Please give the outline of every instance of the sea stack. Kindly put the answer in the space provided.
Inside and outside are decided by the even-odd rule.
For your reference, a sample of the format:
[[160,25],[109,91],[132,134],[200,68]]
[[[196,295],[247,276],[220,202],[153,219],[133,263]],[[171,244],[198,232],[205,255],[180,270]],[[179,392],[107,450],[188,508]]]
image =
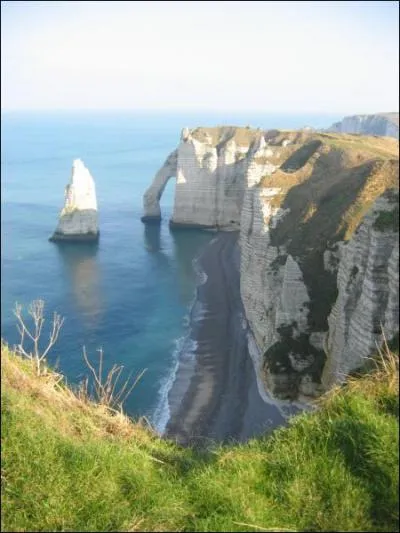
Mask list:
[[97,204],[94,180],[89,171],[80,159],[74,159],[72,169],[71,182],[65,187],[65,203],[64,207],[61,211],[58,224],[54,234],[50,237],[50,241],[90,242],[97,241],[99,237],[98,220]]

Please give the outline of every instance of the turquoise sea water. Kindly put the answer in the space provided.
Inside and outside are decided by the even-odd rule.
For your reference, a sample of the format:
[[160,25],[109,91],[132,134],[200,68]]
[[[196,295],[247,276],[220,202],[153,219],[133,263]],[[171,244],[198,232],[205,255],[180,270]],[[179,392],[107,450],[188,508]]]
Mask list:
[[[112,112],[2,112],[1,159],[1,335],[11,345],[17,343],[18,337],[12,310],[16,301],[24,305],[39,297],[45,301],[49,324],[53,310],[66,317],[58,342],[49,357],[73,384],[79,381],[88,373],[81,354],[83,345],[94,361],[97,349],[103,347],[106,369],[115,363],[124,365],[127,374],[147,370],[124,407],[131,416],[146,415],[157,427],[168,414],[166,399],[177,364],[182,339],[187,333],[187,315],[193,302],[196,276],[191,262],[211,237],[209,233],[190,230],[171,233],[167,224],[173,207],[174,183],[171,179],[161,201],[163,220],[161,226],[144,226],[141,222],[143,193],[169,153],[176,147],[182,127],[210,126],[220,124],[248,125],[266,128],[324,127],[341,118],[335,115],[316,116],[276,115],[195,114]],[[99,211],[100,239],[98,246],[49,243],[48,238],[55,228],[64,199],[64,188],[70,178],[72,159],[80,157],[95,178]]]

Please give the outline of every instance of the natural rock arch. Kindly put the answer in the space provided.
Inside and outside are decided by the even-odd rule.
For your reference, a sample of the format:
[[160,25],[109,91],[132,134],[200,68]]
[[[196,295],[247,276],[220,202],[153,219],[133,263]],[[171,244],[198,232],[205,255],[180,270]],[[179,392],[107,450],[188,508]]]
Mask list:
[[140,219],[144,222],[160,222],[161,220],[160,199],[170,178],[176,177],[177,173],[178,150],[176,148],[168,157],[161,168],[157,172],[150,187],[147,190],[144,195],[143,201],[144,207],[144,216]]

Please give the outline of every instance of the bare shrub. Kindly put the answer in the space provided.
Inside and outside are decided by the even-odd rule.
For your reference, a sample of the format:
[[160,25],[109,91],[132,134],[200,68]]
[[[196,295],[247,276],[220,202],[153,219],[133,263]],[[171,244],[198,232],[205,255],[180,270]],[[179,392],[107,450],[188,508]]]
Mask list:
[[[22,305],[16,303],[13,312],[18,321],[17,328],[20,335],[20,342],[15,348],[15,352],[30,359],[36,365],[36,372],[39,377],[44,370],[44,363],[47,355],[56,342],[58,338],[60,330],[65,320],[56,312],[53,313],[52,327],[49,336],[49,340],[47,346],[41,352],[39,342],[45,320],[44,315],[44,300],[34,300],[28,307],[28,314],[32,317],[33,323],[32,331],[28,328],[22,314]],[[33,342],[33,351],[27,351],[25,344],[26,336]]]
[[[33,325],[29,328],[23,315],[23,306],[16,303],[13,312],[18,321],[17,328],[20,335],[20,343],[13,348],[16,353],[29,359],[35,367],[37,376],[43,375],[47,373],[45,358],[57,340],[65,319],[54,311],[47,346],[42,350],[39,344],[45,319],[44,310],[45,305],[43,300],[34,300],[28,307],[28,314],[32,317]],[[145,372],[146,368],[133,379],[131,375],[117,388],[124,366],[114,364],[104,377],[103,366],[104,359],[102,349],[97,350],[99,354],[98,369],[89,360],[84,346],[83,353],[84,360],[94,379],[94,395],[97,402],[113,411],[122,412],[122,408],[125,401]],[[81,383],[77,391],[77,397],[82,401],[87,402],[90,398],[88,390],[89,381],[87,376]],[[26,346],[26,342],[29,338],[34,344],[30,352]]]
[[[123,405],[135,386],[144,374],[146,369],[142,370],[133,380],[131,373],[119,389],[116,388],[123,369],[123,365],[118,365],[114,364],[107,374],[103,378],[103,360],[104,358],[102,349],[98,349],[99,356],[98,369],[96,369],[89,360],[84,346],[83,348],[83,355],[85,362],[93,377],[94,381],[94,388],[95,400],[99,403],[114,411],[122,412]],[[87,377],[81,385],[81,394],[88,396],[88,380]]]

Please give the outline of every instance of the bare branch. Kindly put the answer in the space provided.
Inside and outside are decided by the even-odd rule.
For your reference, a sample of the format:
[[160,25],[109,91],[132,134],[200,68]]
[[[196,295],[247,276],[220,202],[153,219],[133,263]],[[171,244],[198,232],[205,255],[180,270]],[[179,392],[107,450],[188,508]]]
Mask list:
[[49,343],[47,347],[43,353],[41,357],[42,361],[46,356],[49,351],[56,342],[58,338],[59,334],[59,333],[64,322],[64,318],[61,318],[61,316],[54,312],[52,326],[52,330],[49,336]]
[[101,346],[99,350],[98,350],[100,353],[99,371],[99,379],[102,383],[102,379],[103,363],[103,350]]
[[[97,401],[112,411],[118,412],[122,412],[122,406],[124,402],[145,372],[146,369],[141,372],[135,379],[133,383],[130,386],[131,374],[125,382],[117,393],[117,385],[123,370],[123,366],[114,364],[105,377],[102,376],[103,366],[103,358],[104,354],[102,349],[98,349],[99,355],[99,370],[97,371],[90,362],[86,352],[86,348],[83,346],[83,355],[85,362],[89,369],[94,379],[94,389]],[[119,408],[119,411],[118,411],[114,408]]]
[[[13,313],[15,315],[19,322],[20,326],[24,331],[30,338],[34,342],[34,338],[26,327],[22,317],[22,307],[21,305],[16,303],[15,306]],[[17,328],[18,330],[18,326],[17,324]]]
[[[65,319],[56,313],[53,314],[52,330],[50,334],[49,342],[43,353],[40,352],[39,341],[41,336],[43,325],[45,320],[44,315],[44,300],[35,300],[28,306],[28,314],[33,318],[33,326],[34,332],[30,331],[26,325],[22,315],[22,305],[16,303],[13,312],[18,321],[17,325],[17,329],[20,335],[20,342],[18,346],[18,353],[36,362],[37,375],[41,375],[42,363],[49,351],[54,345],[58,338],[59,333]],[[25,334],[29,337],[33,343],[33,354],[27,352],[24,346]]]
[[85,347],[83,347],[83,355],[85,362],[92,373],[93,376],[95,380],[95,384],[97,385],[96,390],[97,395],[99,396],[99,391],[101,392],[103,388],[102,384],[101,383],[98,378],[97,374],[94,368],[91,364],[87,356]]
[[[116,389],[117,384],[122,372],[123,368],[122,364],[119,368],[117,366],[117,374],[112,388],[112,392],[111,396],[113,397],[115,389]],[[118,396],[119,398],[118,394],[115,400],[117,403],[118,401]]]
[[[122,408],[122,405],[126,400],[134,388],[142,377],[146,371],[148,369],[143,369],[136,378],[132,385],[128,390],[123,397],[122,401],[120,403]],[[126,384],[128,382],[127,380]]]
[[34,344],[34,354],[36,358],[40,357],[39,347],[38,343],[43,325],[44,321],[43,315],[44,309],[44,300],[35,300],[29,305],[28,312],[32,317],[34,324],[35,332],[33,336]]

